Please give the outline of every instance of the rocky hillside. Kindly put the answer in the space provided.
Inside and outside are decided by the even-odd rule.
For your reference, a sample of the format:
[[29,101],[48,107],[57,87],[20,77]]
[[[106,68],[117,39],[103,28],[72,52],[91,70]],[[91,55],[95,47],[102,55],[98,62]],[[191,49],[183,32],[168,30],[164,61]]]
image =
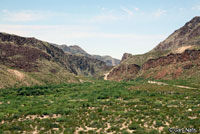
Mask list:
[[81,74],[85,76],[98,76],[102,75],[102,72],[103,74],[105,67],[106,69],[106,66],[105,62],[95,59],[87,57],[88,56],[78,56],[76,55],[68,54],[66,55],[71,66],[70,67],[73,73],[77,75],[80,75]]
[[[189,60],[197,62],[199,50],[200,48],[200,17],[196,17],[191,20],[191,21],[187,22],[184,26],[177,30],[172,34],[165,40],[159,44],[152,50],[144,54],[138,55],[133,55],[125,53],[120,64],[120,65],[117,66],[109,73],[108,78],[110,80],[118,80],[116,81],[123,80],[139,77],[152,78],[156,78],[163,79],[168,78],[170,79],[182,77],[184,75],[178,75],[169,77],[169,75],[164,75],[161,69],[164,68],[171,71],[170,74],[177,74],[177,69],[171,68],[172,64],[175,65],[179,68],[179,71],[185,68],[192,66],[197,66],[192,64],[193,62],[189,63],[191,61]],[[122,66],[131,67],[134,73],[129,73],[129,75],[124,75],[117,78],[117,75],[127,73],[127,69],[123,70],[121,70]],[[131,65],[137,65],[139,66],[137,69]],[[188,74],[187,78],[191,76],[192,72]],[[191,68],[189,68],[186,72],[190,72]],[[142,68],[138,71],[139,67]],[[163,75],[159,75],[160,72]],[[185,65],[187,62],[188,64],[189,65]],[[151,69],[154,68],[154,65],[156,69]],[[191,50],[192,51],[187,51],[187,50]],[[195,72],[198,71],[197,69]]]
[[99,60],[105,62],[107,66],[115,66],[119,64],[120,62],[120,60],[112,57],[111,56],[107,56],[93,55],[89,54],[84,50],[80,47],[76,45],[71,46],[63,45],[58,45],[54,44],[54,46],[55,46],[62,49],[63,51],[69,54],[72,54],[80,56],[87,56],[87,57]]
[[93,76],[102,72],[105,67],[105,63],[101,61],[87,57],[80,56],[68,54],[65,53],[60,49],[56,47],[50,43],[38,40],[34,38],[27,38],[14,35],[4,33],[0,33],[0,81],[1,88],[8,86],[16,86],[20,85],[20,86],[24,85],[25,86],[30,85],[51,83],[70,82],[79,82],[78,76]]
[[[187,22],[184,26],[177,30],[173,33],[165,40],[162,42],[157,46],[152,50],[155,51],[171,50],[180,48],[184,46],[191,46],[192,47],[194,45],[200,45],[200,17],[196,17],[191,20],[192,21]],[[185,47],[187,48],[189,47]]]
[[129,58],[123,59],[122,58],[123,63],[130,64],[136,64],[141,65],[148,60],[151,59],[157,58],[161,56],[165,56],[171,53],[181,53],[188,49],[200,49],[200,17],[194,17],[191,21],[187,22],[184,26],[177,30],[173,33],[166,39],[162,42],[157,45],[154,49],[144,54],[138,55],[129,55]]

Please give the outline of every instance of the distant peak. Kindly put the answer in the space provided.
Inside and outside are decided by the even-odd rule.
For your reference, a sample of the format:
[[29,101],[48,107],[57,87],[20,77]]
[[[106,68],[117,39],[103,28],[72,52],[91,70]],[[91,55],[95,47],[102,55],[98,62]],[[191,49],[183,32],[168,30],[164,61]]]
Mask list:
[[196,25],[200,23],[200,16],[197,16],[195,17],[191,20],[188,22],[187,22],[185,26],[194,27],[192,26]]
[[122,57],[122,61],[123,61],[129,58],[130,57],[132,57],[132,54],[128,53],[124,53]]
[[82,49],[80,46],[76,45],[70,45],[69,47],[77,48],[81,48]]
[[200,16],[197,16],[193,18],[190,22],[200,22]]

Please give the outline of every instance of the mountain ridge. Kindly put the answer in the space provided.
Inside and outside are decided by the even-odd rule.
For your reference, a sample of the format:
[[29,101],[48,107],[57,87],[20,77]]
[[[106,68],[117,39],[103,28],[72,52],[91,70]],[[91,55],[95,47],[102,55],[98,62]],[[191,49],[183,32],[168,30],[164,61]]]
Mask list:
[[[70,54],[66,54],[63,50],[56,47],[51,43],[39,40],[35,38],[30,38],[22,37],[17,35],[13,35],[5,33],[0,33],[0,73],[2,74],[0,77],[0,83],[1,87],[38,85],[57,83],[74,82],[80,82],[79,77],[91,76],[94,77],[99,77],[102,72],[103,74],[106,64],[102,61],[98,60],[87,57]],[[24,76],[22,80],[19,76]]]
[[96,59],[102,61],[106,63],[106,65],[111,66],[115,66],[119,64],[120,62],[120,60],[107,55],[106,56],[94,55],[89,54],[79,46],[77,45],[68,46],[66,45],[58,45],[54,44],[54,46],[55,46],[62,49],[63,51],[69,54],[73,54],[81,56],[87,56],[87,57]]

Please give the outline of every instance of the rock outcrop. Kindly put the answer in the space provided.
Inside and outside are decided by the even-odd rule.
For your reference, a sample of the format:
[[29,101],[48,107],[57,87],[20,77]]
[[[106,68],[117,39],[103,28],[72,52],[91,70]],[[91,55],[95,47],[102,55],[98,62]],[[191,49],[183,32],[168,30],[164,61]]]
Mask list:
[[115,68],[111,71],[107,77],[108,80],[120,81],[124,80],[128,80],[133,78],[136,77],[136,76],[138,73],[140,69],[140,66],[139,66],[135,64],[125,65],[127,64],[123,64]]
[[170,55],[160,57],[156,59],[153,59],[149,60],[143,64],[142,69],[145,70],[149,70],[147,69],[154,68],[160,66],[165,66],[171,64],[176,64],[180,62],[193,61],[199,59],[200,59],[200,50],[186,50],[186,51],[180,54],[168,54]]
[[121,63],[122,62],[127,59],[133,56],[131,55],[133,54],[125,53],[124,53],[122,57]]

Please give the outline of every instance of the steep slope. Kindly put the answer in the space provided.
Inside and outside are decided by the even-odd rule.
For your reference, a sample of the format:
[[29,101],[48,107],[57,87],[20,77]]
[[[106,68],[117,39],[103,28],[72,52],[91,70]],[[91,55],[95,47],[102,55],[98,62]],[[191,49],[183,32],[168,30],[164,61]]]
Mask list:
[[[109,73],[114,75],[108,75],[108,79],[113,80],[125,80],[131,78],[129,77],[135,78],[139,76],[145,76],[146,78],[150,78],[155,72],[155,70],[153,71],[145,70],[143,66],[150,62],[152,59],[156,59],[160,57],[162,57],[161,59],[166,56],[168,57],[170,55],[177,54],[181,54],[185,52],[185,50],[192,50],[192,49],[196,50],[200,49],[200,17],[196,17],[191,20],[192,21],[187,22],[184,26],[177,30],[172,34],[165,40],[159,44],[152,50],[144,54],[138,55],[124,54],[121,61],[120,65],[116,66],[112,71],[116,71],[115,72],[111,72]],[[131,69],[136,70],[131,74],[127,75],[123,75],[123,77],[120,76],[120,79],[117,79],[117,74],[121,73],[122,74],[126,72],[128,71],[124,70],[124,72],[120,69],[123,66],[129,66],[134,65],[136,64],[143,68],[139,72],[137,69],[133,68]],[[156,64],[161,64],[160,61]],[[164,74],[163,78],[167,77]],[[166,67],[165,69],[171,69],[167,67]],[[174,57],[174,60],[176,56],[171,58],[173,59]],[[147,77],[147,73],[145,72],[149,72]],[[172,78],[176,78],[174,77],[169,77]],[[174,72],[172,71],[172,73],[176,73]],[[166,60],[168,59],[163,58]],[[136,73],[135,72],[138,72],[138,74]],[[179,64],[179,63],[180,62],[176,63]],[[159,72],[159,70],[156,71]],[[166,66],[168,65],[167,63]],[[155,78],[157,77],[152,77]]]
[[120,62],[120,60],[112,57],[111,56],[107,56],[93,55],[88,54],[87,52],[80,47],[76,45],[71,46],[63,45],[57,45],[55,44],[53,45],[61,49],[65,52],[69,54],[72,54],[80,56],[86,56],[90,58],[92,58],[105,62],[107,66],[115,66],[119,64]]
[[1,88],[9,86],[16,86],[42,84],[48,84],[66,82],[77,82],[79,81],[76,75],[84,75],[90,76],[95,75],[99,72],[103,72],[104,67],[105,63],[101,61],[89,58],[84,58],[76,55],[72,55],[66,54],[60,49],[47,42],[41,41],[34,38],[27,38],[8,34],[4,33],[0,33],[0,73],[1,71],[0,82]]
[[200,17],[194,17],[191,21],[187,22],[184,26],[177,30],[173,33],[165,40],[162,42],[157,46],[152,50],[155,51],[172,50],[185,46],[191,46],[192,48],[192,45],[200,45]]

